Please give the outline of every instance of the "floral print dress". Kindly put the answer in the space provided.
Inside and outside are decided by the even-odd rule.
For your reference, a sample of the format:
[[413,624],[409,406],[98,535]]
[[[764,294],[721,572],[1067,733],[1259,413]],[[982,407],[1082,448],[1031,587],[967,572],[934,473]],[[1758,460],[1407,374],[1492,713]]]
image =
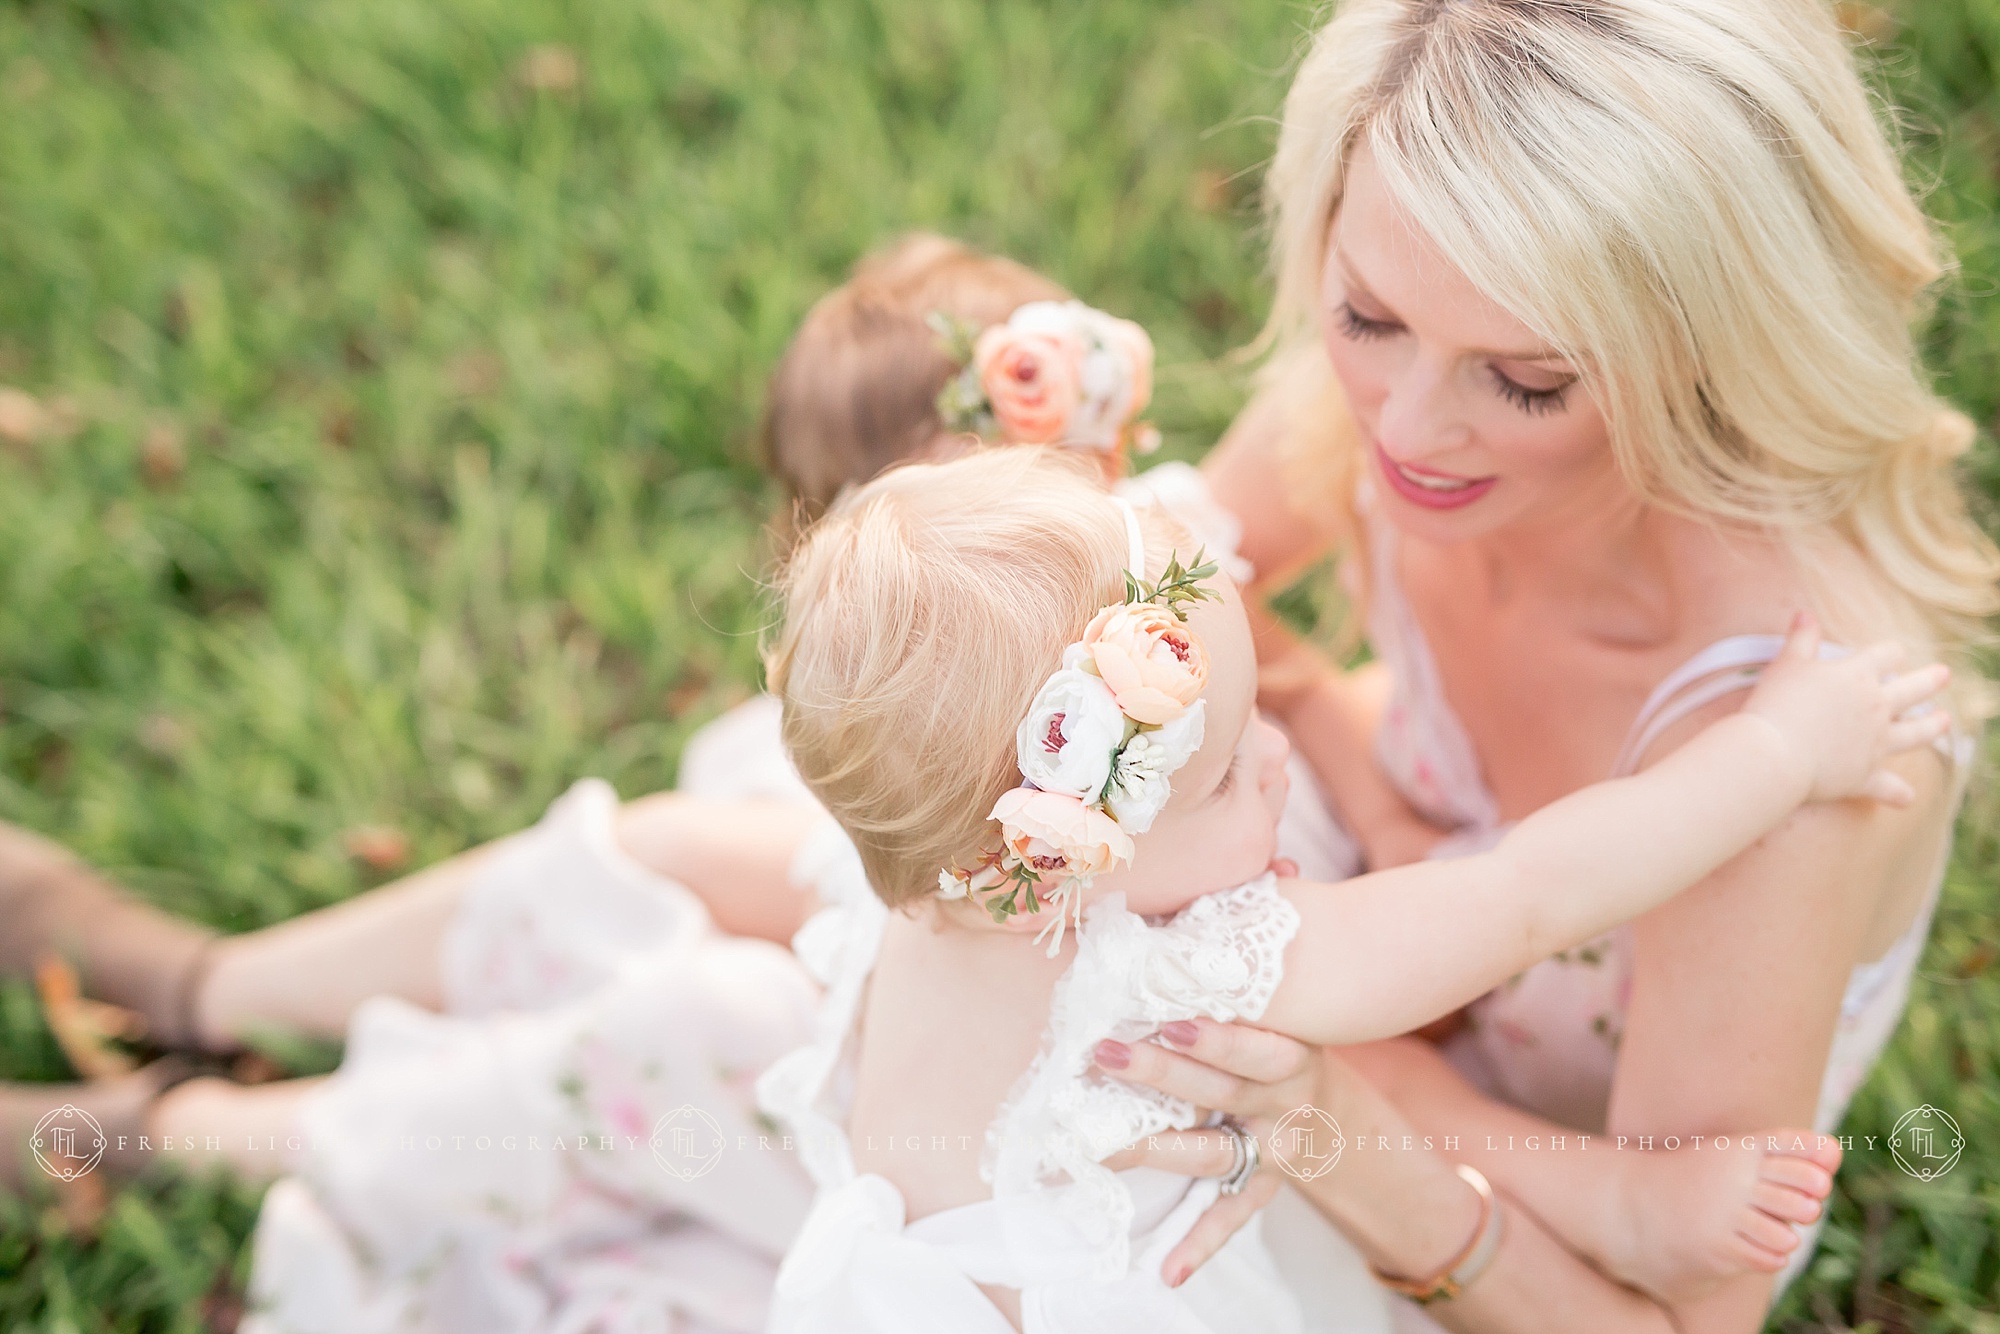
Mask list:
[[[808,1038],[819,990],[786,948],[720,933],[692,893],[630,860],[612,836],[618,798],[604,782],[585,779],[554,803],[538,826],[508,841],[470,887],[443,947],[446,1011],[436,1014],[389,997],[368,1001],[353,1017],[344,1065],[303,1107],[291,1174],[268,1192],[255,1237],[247,1334],[749,1334],[764,1327],[777,1264],[808,1210],[813,1187],[792,1153],[762,1151],[773,1127],[755,1108],[754,1081],[767,1065]],[[689,747],[682,787],[722,798],[756,795],[809,799],[775,744],[775,701],[761,698],[724,717]]]
[[[1470,1005],[1467,1027],[1447,1042],[1445,1053],[1466,1076],[1495,1097],[1563,1124],[1594,1131],[1603,1125],[1631,987],[1633,934],[1629,923],[1532,966]],[[1432,852],[1433,858],[1463,855],[1490,847],[1507,829],[1469,738],[1445,697],[1434,659],[1397,577],[1397,549],[1393,527],[1369,516],[1363,505],[1371,544],[1369,630],[1372,647],[1389,668],[1394,688],[1376,739],[1378,759],[1393,782],[1427,818],[1457,830]],[[1832,1132],[1898,1024],[1932,916],[1949,852],[1949,842],[1939,852],[1927,897],[1905,932],[1879,959],[1854,967],[1822,1080],[1814,1126]],[[1749,688],[1784,643],[1780,636],[1744,634],[1709,645],[1661,682],[1639,711],[1609,778],[1632,774],[1655,741],[1671,727],[1713,701]],[[1962,792],[1974,742],[1957,732],[1938,743]],[[1815,1224],[1781,1275],[1777,1292],[1803,1267],[1818,1234]]]

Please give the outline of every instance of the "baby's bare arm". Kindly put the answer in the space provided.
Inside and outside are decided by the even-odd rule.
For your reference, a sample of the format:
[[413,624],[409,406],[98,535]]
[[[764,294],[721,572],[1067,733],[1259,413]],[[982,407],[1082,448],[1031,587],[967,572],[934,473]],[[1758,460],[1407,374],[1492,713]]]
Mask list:
[[1294,883],[1287,891],[1301,915],[1301,927],[1287,953],[1286,977],[1260,1023],[1310,1042],[1340,1045],[1399,1035],[1450,1011],[1540,959],[1637,915],[1701,878],[1777,825],[1803,801],[1812,780],[1785,739],[1763,718],[1739,714],[1716,725],[1643,774],[1586,788],[1526,818],[1492,852],[1446,862],[1424,862],[1367,875],[1333,886]]
[[1337,887],[1294,885],[1302,925],[1288,952],[1288,973],[1264,1018],[1265,1025],[1310,1042],[1339,1045],[1394,1036],[1433,1020],[1542,958],[1645,912],[1693,885],[1770,833],[1807,800],[1830,802],[1865,797],[1906,806],[1915,796],[1910,784],[1885,765],[1890,756],[1931,744],[1949,725],[1941,711],[1910,714],[1949,679],[1942,666],[1898,673],[1900,650],[1886,643],[1837,660],[1819,660],[1817,628],[1803,616],[1740,713],[1715,723],[1658,764],[1636,775],[1585,787],[1523,819],[1492,852],[1447,862],[1417,864],[1362,876]]

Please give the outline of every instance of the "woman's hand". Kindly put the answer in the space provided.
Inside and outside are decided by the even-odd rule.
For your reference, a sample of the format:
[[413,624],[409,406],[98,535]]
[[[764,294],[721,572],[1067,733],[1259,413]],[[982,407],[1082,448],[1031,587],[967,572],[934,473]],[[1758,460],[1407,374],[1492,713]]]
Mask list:
[[[1307,1103],[1324,1102],[1320,1051],[1288,1037],[1245,1025],[1198,1019],[1168,1023],[1161,1029],[1161,1042],[1100,1042],[1096,1055],[1098,1067],[1110,1077],[1148,1086],[1234,1118],[1264,1146],[1270,1145],[1272,1125],[1286,1113]],[[1166,1257],[1161,1273],[1168,1286],[1178,1286],[1272,1198],[1279,1186],[1274,1155],[1266,1149],[1262,1169],[1238,1195],[1220,1197]],[[1105,1160],[1114,1170],[1143,1165],[1191,1177],[1221,1177],[1234,1166],[1234,1150],[1227,1136],[1199,1129],[1164,1135]]]

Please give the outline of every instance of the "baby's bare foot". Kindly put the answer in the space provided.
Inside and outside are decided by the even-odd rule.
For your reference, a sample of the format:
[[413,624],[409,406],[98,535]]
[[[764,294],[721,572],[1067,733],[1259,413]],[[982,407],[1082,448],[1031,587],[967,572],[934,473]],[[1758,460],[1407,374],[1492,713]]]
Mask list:
[[1778,1129],[1751,1136],[1725,1137],[1728,1148],[1716,1149],[1714,1140],[1669,1150],[1617,1154],[1606,1228],[1588,1249],[1615,1276],[1665,1300],[1690,1300],[1728,1278],[1747,1272],[1776,1273],[1801,1243],[1792,1226],[1819,1219],[1842,1155],[1836,1139],[1808,1130]]

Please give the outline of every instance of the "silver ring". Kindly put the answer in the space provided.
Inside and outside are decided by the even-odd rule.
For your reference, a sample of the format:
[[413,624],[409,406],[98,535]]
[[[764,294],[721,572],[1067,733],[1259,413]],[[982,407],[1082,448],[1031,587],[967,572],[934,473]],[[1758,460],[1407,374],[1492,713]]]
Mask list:
[[1232,1119],[1223,1121],[1221,1128],[1228,1133],[1233,1142],[1234,1158],[1231,1169],[1220,1181],[1220,1193],[1225,1196],[1235,1196],[1245,1189],[1261,1168],[1261,1150],[1256,1137],[1247,1133],[1243,1127]]

